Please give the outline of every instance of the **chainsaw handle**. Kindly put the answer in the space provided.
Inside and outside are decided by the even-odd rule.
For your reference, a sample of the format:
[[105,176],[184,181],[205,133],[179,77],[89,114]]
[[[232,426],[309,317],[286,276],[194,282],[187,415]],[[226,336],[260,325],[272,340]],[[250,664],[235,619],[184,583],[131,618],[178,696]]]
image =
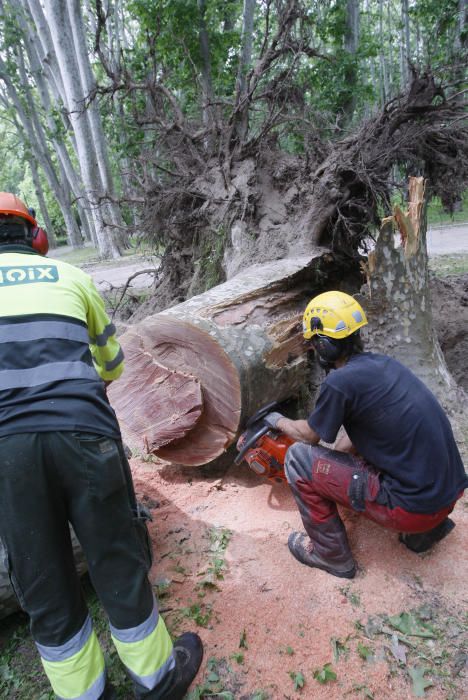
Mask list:
[[275,411],[279,409],[279,404],[276,400],[264,406],[260,409],[253,415],[249,418],[246,424],[246,429],[251,428],[258,422],[264,418],[270,413]]
[[264,423],[257,431],[253,433],[242,447],[234,461],[234,465],[239,465],[242,461],[246,453],[250,448],[251,446],[255,444],[257,440],[268,432],[272,428]]

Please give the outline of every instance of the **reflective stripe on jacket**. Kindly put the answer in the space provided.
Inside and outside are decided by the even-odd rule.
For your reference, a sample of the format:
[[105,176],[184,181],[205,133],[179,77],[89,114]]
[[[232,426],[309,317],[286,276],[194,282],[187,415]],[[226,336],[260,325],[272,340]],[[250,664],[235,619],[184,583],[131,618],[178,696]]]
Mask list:
[[[89,275],[63,261],[44,258],[24,246],[0,246],[0,253],[0,343],[30,342],[32,346],[28,350],[28,366],[17,367],[22,371],[29,370],[28,380],[37,383],[77,378],[91,378],[90,368],[94,367],[100,378],[106,381],[117,379],[123,371],[123,354],[115,336],[115,328],[105,312],[104,304]],[[9,366],[4,374],[4,365],[1,361],[0,389],[23,385],[19,374],[13,375],[14,366]],[[91,353],[93,361],[91,365],[78,356],[77,348],[71,345],[82,343]],[[61,341],[64,359],[66,354],[66,340],[71,351],[69,360],[57,360],[57,341]],[[34,348],[38,348],[36,362],[34,358]]]

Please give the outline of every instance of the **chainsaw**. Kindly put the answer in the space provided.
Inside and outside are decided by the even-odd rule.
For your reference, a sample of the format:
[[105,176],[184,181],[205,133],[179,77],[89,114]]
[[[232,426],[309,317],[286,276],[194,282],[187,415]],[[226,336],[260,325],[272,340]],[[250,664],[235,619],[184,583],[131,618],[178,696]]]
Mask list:
[[288,449],[295,441],[285,434],[271,428],[263,420],[268,413],[278,410],[278,402],[273,402],[259,409],[247,422],[245,430],[238,439],[237,446],[238,454],[234,461],[237,466],[244,460],[254,472],[275,482],[281,483],[287,480],[284,470],[285,455]]

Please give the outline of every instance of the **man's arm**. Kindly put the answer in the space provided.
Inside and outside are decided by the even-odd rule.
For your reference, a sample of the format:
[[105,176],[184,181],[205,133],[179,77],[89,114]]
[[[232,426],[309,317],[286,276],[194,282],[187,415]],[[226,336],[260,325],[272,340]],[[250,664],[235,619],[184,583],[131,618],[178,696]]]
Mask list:
[[309,426],[307,421],[303,419],[297,420],[293,420],[285,417],[281,417],[276,424],[278,430],[285,433],[294,440],[315,445],[320,441],[320,436]]
[[90,337],[90,348],[96,370],[103,381],[108,385],[122,374],[124,367],[123,353],[115,335],[115,327],[106,313],[104,303],[90,277],[86,275],[87,324]]
[[357,451],[347,434],[345,433],[338,439],[334,447],[335,450],[351,454],[357,454]]

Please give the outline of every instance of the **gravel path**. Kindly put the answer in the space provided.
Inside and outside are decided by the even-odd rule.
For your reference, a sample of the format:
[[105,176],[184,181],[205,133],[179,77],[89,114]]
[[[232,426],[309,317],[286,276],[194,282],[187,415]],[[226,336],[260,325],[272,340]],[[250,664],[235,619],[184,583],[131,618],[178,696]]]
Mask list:
[[[155,273],[158,268],[159,261],[157,257],[147,258],[141,257],[140,259],[130,262],[125,258],[113,262],[89,264],[80,266],[91,275],[99,291],[106,291],[113,287],[123,287],[132,275],[143,270],[153,270],[145,274],[140,274],[130,281],[129,286],[134,289],[142,289],[150,287],[154,280]],[[445,226],[434,226],[428,229],[427,242],[429,256],[433,256],[461,252],[468,252],[468,223]],[[53,251],[51,257],[62,257],[67,248],[60,248]]]

